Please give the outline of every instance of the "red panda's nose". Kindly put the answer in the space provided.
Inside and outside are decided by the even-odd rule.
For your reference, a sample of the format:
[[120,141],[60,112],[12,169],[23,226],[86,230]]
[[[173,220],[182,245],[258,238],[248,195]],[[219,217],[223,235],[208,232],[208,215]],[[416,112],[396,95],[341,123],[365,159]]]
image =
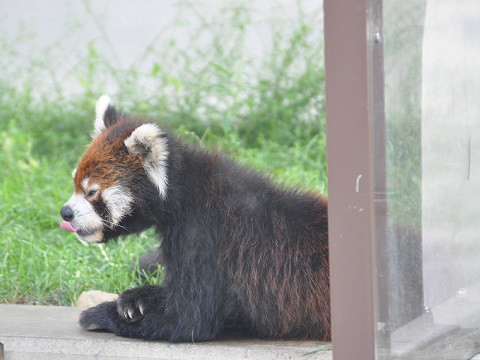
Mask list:
[[66,221],[72,221],[74,217],[74,215],[73,211],[70,206],[68,206],[66,205],[62,207],[60,213],[61,217]]

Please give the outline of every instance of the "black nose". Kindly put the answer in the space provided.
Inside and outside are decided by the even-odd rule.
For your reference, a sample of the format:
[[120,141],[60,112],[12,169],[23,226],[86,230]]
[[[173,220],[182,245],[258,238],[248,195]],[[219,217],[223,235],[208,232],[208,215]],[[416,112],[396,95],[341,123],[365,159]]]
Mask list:
[[72,207],[67,206],[63,206],[60,212],[61,217],[66,221],[70,221],[73,220],[74,216],[74,214],[71,208]]

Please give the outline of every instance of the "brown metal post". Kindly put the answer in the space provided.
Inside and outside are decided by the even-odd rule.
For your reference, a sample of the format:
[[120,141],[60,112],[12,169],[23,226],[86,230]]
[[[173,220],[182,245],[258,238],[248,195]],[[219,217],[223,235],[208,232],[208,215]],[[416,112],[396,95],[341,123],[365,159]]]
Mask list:
[[324,0],[325,22],[325,43],[327,146],[329,213],[329,242],[331,269],[331,289],[333,344],[333,356],[335,360],[371,360],[375,358],[375,333],[374,302],[375,287],[374,266],[374,252],[375,218],[374,199],[373,132],[372,97],[370,53],[375,38],[368,26],[370,0]]

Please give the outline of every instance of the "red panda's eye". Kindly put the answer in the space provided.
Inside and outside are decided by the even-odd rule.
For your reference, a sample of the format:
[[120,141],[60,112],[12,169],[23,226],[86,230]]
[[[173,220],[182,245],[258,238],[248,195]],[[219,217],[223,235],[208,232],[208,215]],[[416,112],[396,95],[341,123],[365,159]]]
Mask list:
[[97,190],[91,190],[87,193],[87,197],[90,198],[94,196],[96,194]]

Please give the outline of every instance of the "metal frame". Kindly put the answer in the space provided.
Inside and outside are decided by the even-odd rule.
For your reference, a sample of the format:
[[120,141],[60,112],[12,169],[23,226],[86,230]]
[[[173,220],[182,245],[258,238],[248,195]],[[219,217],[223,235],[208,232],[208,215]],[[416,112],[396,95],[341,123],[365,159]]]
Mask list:
[[[359,360],[375,359],[375,296],[376,291],[375,262],[375,232],[385,230],[374,222],[376,211],[374,198],[375,190],[384,196],[384,189],[374,189],[374,173],[381,178],[385,168],[381,164],[374,169],[374,142],[383,140],[383,95],[373,92],[373,81],[383,83],[383,68],[375,67],[378,61],[372,61],[378,54],[382,41],[380,26],[381,16],[376,16],[379,22],[369,22],[371,13],[380,11],[381,0],[324,0],[325,23],[327,150],[329,209],[329,240],[331,287],[333,354],[334,359]],[[378,121],[379,126],[375,134],[373,124]],[[381,145],[376,151],[382,151]],[[381,182],[376,185],[383,187]]]

